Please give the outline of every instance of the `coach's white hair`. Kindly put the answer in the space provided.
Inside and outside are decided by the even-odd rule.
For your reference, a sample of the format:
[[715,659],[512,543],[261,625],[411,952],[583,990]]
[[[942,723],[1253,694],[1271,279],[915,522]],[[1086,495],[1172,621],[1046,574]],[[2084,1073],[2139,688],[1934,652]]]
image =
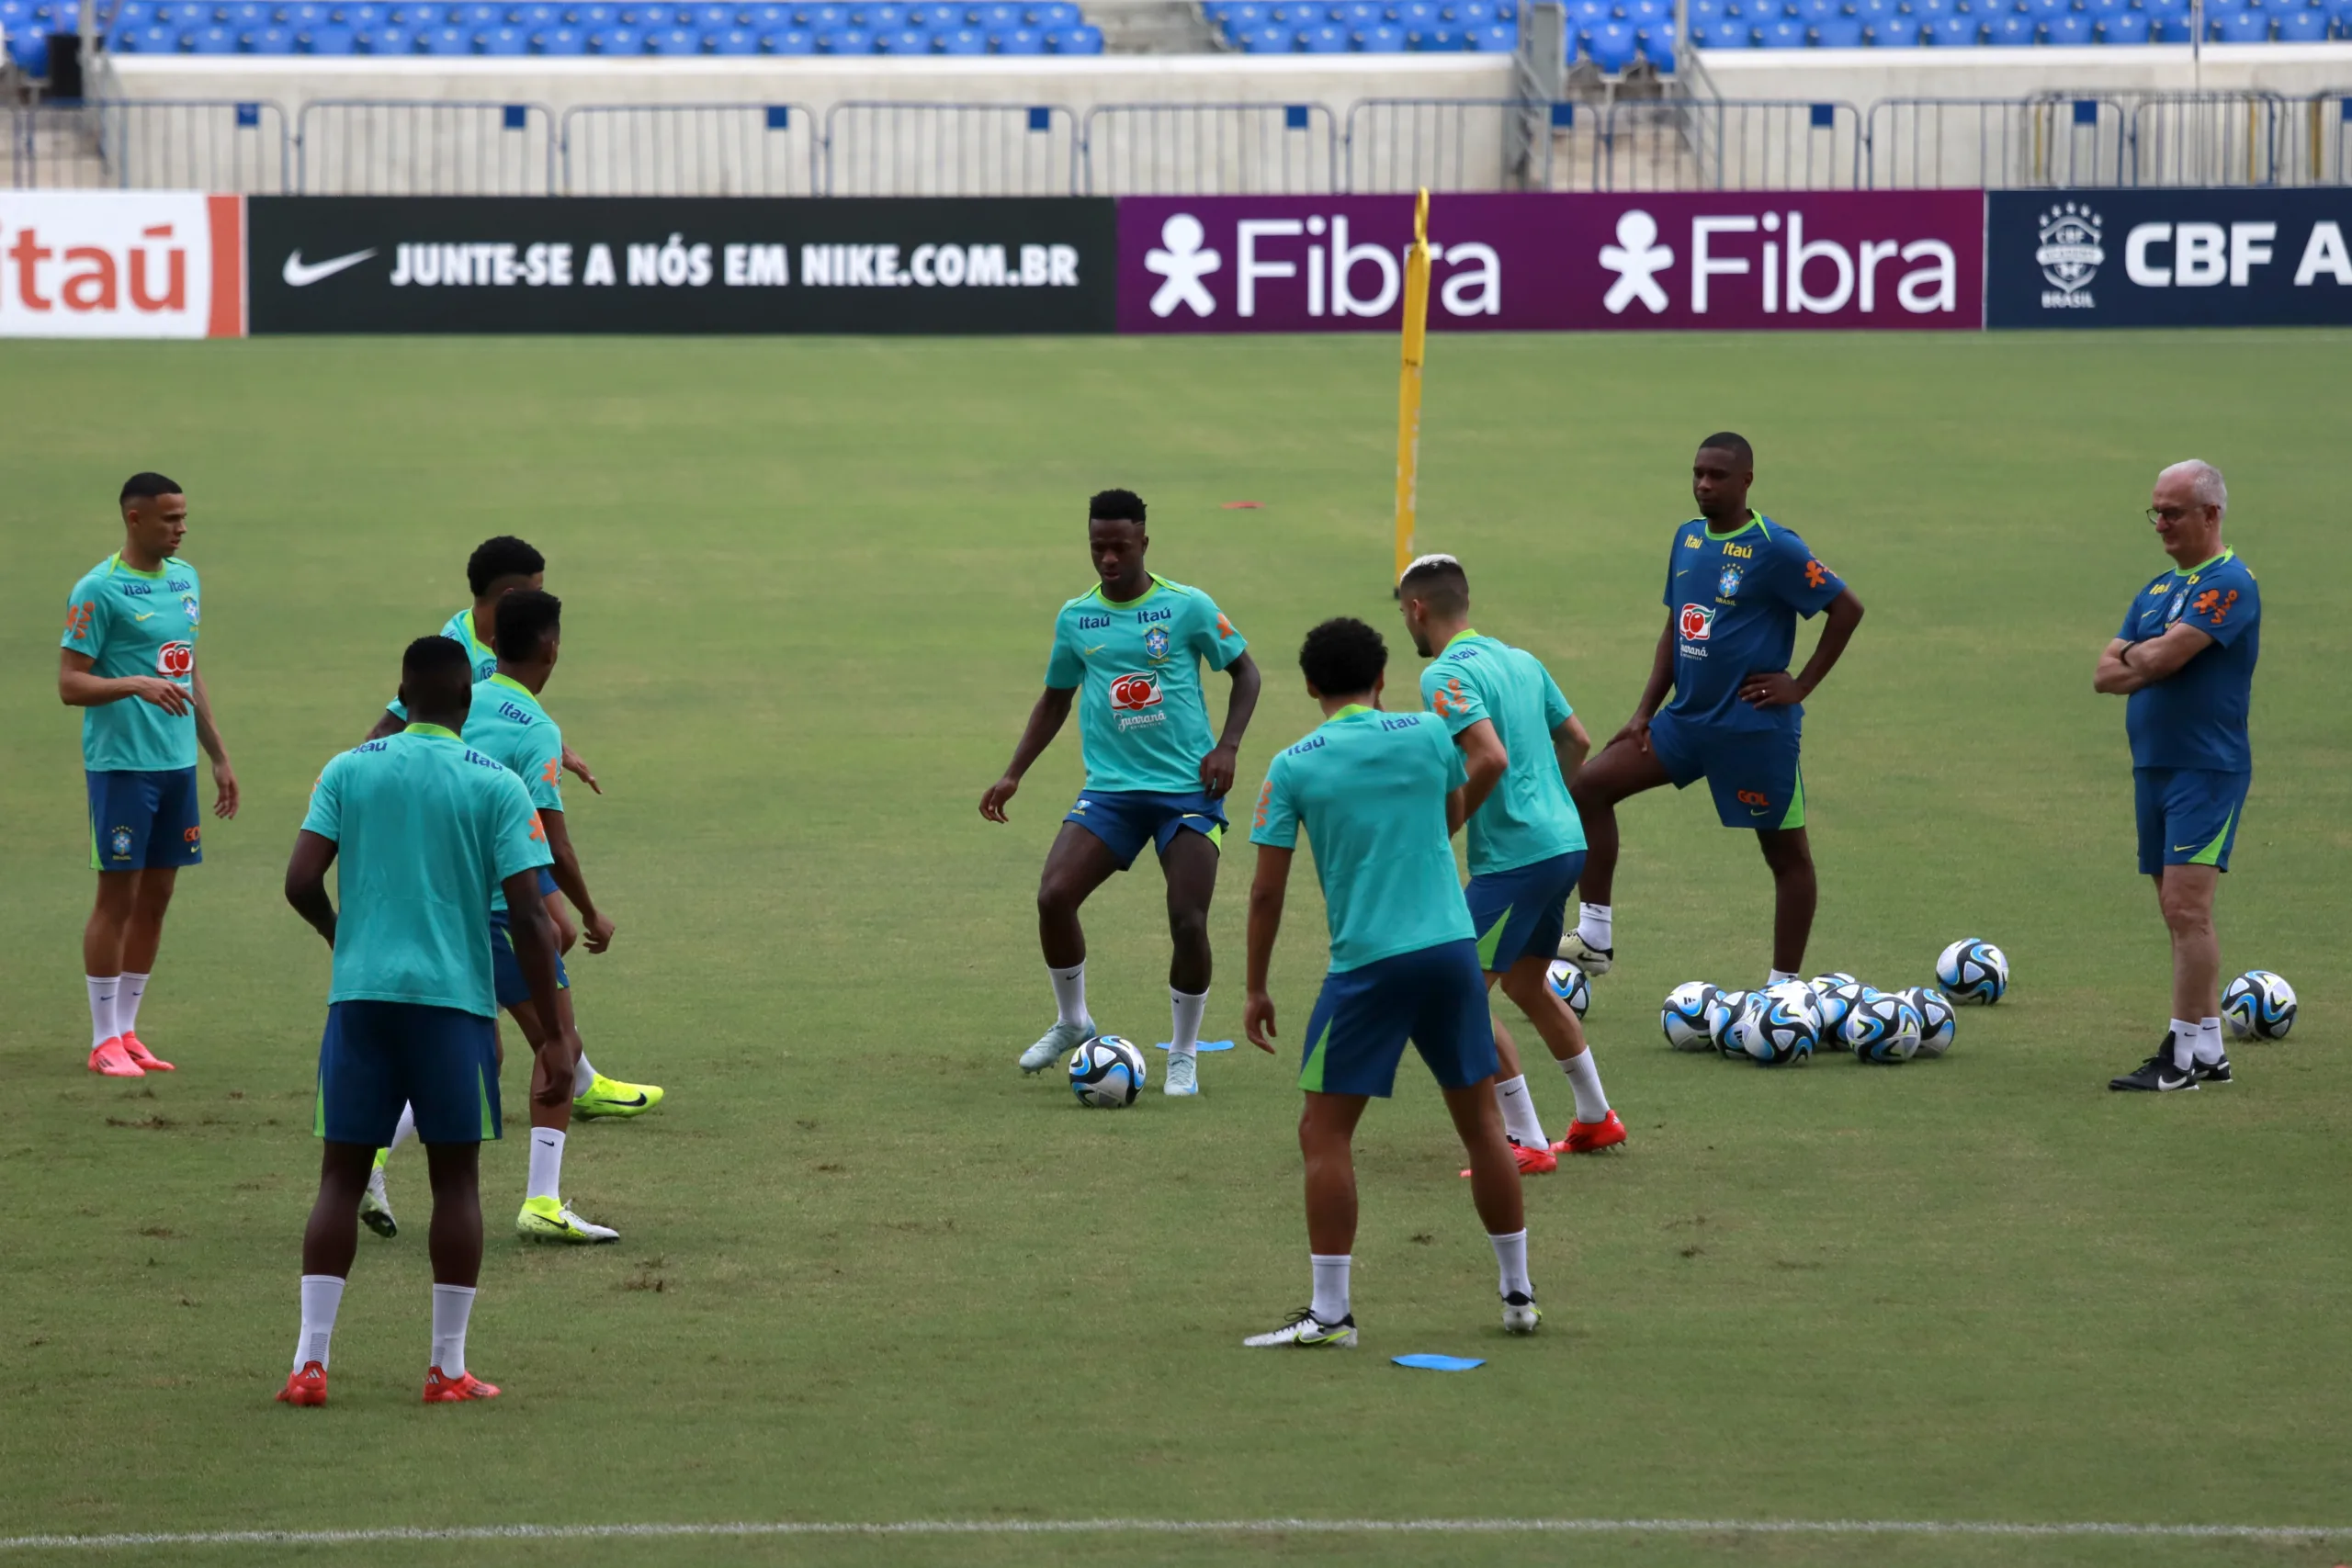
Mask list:
[[2228,496],[2224,478],[2219,469],[2204,460],[2192,458],[2175,463],[2162,469],[2157,477],[2159,485],[2177,477],[2186,478],[2190,483],[2192,495],[2198,504],[2216,507],[2218,515],[2225,516],[2228,503]]

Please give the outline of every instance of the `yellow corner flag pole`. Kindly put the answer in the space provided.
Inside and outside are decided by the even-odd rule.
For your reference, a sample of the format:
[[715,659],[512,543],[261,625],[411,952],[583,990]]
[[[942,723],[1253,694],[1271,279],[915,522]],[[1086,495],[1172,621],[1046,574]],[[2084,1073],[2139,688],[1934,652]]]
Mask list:
[[1403,301],[1402,348],[1399,391],[1395,527],[1396,575],[1399,581],[1416,555],[1415,540],[1418,496],[1418,465],[1427,310],[1431,265],[1427,235],[1430,197],[1425,187],[1417,193],[1413,243],[1407,255]]

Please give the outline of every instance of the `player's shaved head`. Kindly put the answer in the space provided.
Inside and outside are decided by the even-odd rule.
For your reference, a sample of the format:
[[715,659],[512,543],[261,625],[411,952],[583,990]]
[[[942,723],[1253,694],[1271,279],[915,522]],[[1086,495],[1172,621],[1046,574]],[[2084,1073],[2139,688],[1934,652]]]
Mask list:
[[552,652],[549,643],[560,638],[561,601],[542,590],[522,589],[506,593],[498,600],[494,616],[494,646],[503,663],[530,664],[548,660]]
[[472,664],[469,652],[453,639],[435,635],[414,639],[403,653],[400,695],[410,712],[412,722],[433,722],[453,729],[460,728],[470,704]]
[[467,569],[469,587],[477,602],[488,601],[502,591],[521,587],[537,587],[546,569],[541,553],[517,536],[501,536],[485,540],[469,557]]
[[164,496],[183,493],[182,487],[175,481],[155,471],[141,471],[131,476],[122,485],[119,499],[125,506],[139,501],[150,501]]
[[1304,640],[1299,653],[1299,665],[1312,691],[1325,698],[1356,696],[1371,692],[1381,682],[1387,660],[1386,645],[1377,630],[1354,617],[1334,617],[1312,628]]
[[1732,432],[1718,432],[1702,439],[1698,448],[1701,452],[1714,451],[1725,454],[1734,459],[1736,467],[1741,470],[1753,470],[1754,457],[1752,445],[1744,437]]
[[1127,521],[1142,526],[1147,521],[1146,502],[1136,492],[1124,489],[1112,489],[1098,492],[1089,499],[1088,521]]

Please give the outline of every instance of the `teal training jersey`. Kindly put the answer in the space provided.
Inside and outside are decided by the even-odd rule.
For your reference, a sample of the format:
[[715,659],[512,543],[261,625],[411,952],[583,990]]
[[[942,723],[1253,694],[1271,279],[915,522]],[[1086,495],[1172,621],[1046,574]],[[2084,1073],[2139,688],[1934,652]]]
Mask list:
[[1300,826],[1306,828],[1327,908],[1332,973],[1346,972],[1396,954],[1476,936],[1456,870],[1446,823],[1446,796],[1467,781],[1464,761],[1442,723],[1428,713],[1394,714],[1353,705],[1275,757],[1261,792],[1250,838],[1254,843],[1294,849]]
[[[561,812],[563,807],[560,785],[562,742],[560,728],[527,688],[506,675],[495,673],[474,687],[471,705],[462,736],[465,745],[493,759],[524,781],[535,808]],[[503,887],[492,895],[492,908],[503,910],[506,907]]]
[[1580,820],[1563,777],[1551,737],[1574,711],[1549,673],[1532,655],[1469,629],[1455,637],[1420,675],[1420,691],[1425,703],[1454,736],[1484,718],[1493,725],[1509,759],[1504,775],[1467,824],[1469,868],[1473,875],[1505,872],[1586,849]]
[[[497,654],[475,636],[472,608],[469,607],[457,612],[447,621],[438,635],[458,642],[468,649],[473,667],[473,679],[477,683],[489,680],[496,673]],[[388,710],[402,719],[407,718],[407,710],[396,694],[386,705]]]
[[378,1000],[450,1008],[490,1018],[496,1015],[489,921],[492,896],[506,877],[550,864],[544,832],[522,780],[440,726],[413,725],[398,735],[371,740],[330,761],[315,784],[302,829],[338,844],[340,905],[329,1001]]
[[1198,673],[1201,662],[1223,671],[1246,651],[1247,643],[1205,592],[1154,576],[1151,588],[1134,601],[1114,604],[1097,588],[1066,604],[1058,613],[1045,684],[1056,690],[1079,689],[1081,747],[1088,791],[1184,794],[1201,790],[1200,763],[1215,745]]
[[[93,657],[92,673],[101,677],[157,676],[192,686],[200,608],[198,573],[186,560],[167,558],[162,570],[151,574],[127,565],[119,554],[96,565],[76,583],[70,597],[61,648]],[[83,745],[85,769],[94,772],[164,772],[194,767],[198,750],[193,708],[175,716],[137,697],[84,709]]]

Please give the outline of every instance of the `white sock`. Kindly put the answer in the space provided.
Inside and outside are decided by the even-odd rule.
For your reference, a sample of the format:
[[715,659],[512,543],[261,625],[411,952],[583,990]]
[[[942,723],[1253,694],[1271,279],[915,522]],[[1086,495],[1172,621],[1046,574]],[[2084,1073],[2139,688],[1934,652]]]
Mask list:
[[438,1368],[446,1379],[455,1380],[466,1372],[465,1342],[469,1317],[477,1293],[476,1289],[436,1282],[432,1286],[432,1366]]
[[1495,1090],[1510,1139],[1525,1147],[1548,1150],[1550,1146],[1533,1106],[1525,1077],[1521,1075],[1507,1080],[1498,1080]]
[[1310,1310],[1318,1322],[1335,1325],[1351,1314],[1350,1277],[1351,1255],[1325,1256],[1310,1254],[1313,1280],[1313,1295]]
[[1193,1055],[1196,1050],[1208,992],[1188,994],[1170,987],[1172,1026],[1170,1055]]
[[574,1072],[574,1099],[587,1095],[593,1088],[596,1073],[583,1051],[576,1061]]
[[406,1142],[416,1136],[416,1125],[413,1106],[404,1104],[390,1142],[387,1146],[388,1151],[395,1151]]
[[1798,980],[1802,977],[1793,972],[1773,969],[1770,971],[1767,984],[1767,987]]
[[2196,1022],[2177,1018],[2170,1021],[2169,1026],[2172,1037],[2174,1066],[2180,1071],[2188,1071],[2196,1061],[2199,1043],[2202,1037],[2201,1026]]
[[1592,1052],[1589,1049],[1560,1063],[1575,1097],[1577,1122],[1597,1125],[1606,1120],[1610,1107],[1595,1066]]
[[300,1290],[301,1325],[292,1370],[298,1371],[308,1362],[316,1361],[324,1369],[329,1363],[330,1340],[346,1280],[341,1277],[307,1275],[300,1276]]
[[85,976],[93,1032],[92,1050],[119,1036],[119,1032],[114,1024],[121,977],[117,976]]
[[2210,1066],[2219,1063],[2224,1056],[2221,1019],[2215,1017],[2201,1020],[2196,1059],[2201,1064]]
[[1533,1294],[1527,1266],[1527,1231],[1523,1228],[1518,1232],[1506,1235],[1489,1235],[1499,1269],[1499,1292],[1506,1296],[1517,1292],[1532,1298]]
[[567,1135],[563,1131],[550,1128],[535,1127],[531,1130],[526,1200],[547,1198],[559,1200],[562,1156]]
[[1610,949],[1612,944],[1612,906],[1580,902],[1577,931],[1588,945],[1597,949]]
[[136,974],[126,970],[119,976],[120,985],[116,997],[115,1024],[118,1034],[129,1034],[134,1032],[140,1004],[151,977],[150,974]]
[[1060,1024],[1082,1027],[1091,1025],[1085,997],[1085,965],[1082,960],[1079,964],[1067,968],[1048,968]]

